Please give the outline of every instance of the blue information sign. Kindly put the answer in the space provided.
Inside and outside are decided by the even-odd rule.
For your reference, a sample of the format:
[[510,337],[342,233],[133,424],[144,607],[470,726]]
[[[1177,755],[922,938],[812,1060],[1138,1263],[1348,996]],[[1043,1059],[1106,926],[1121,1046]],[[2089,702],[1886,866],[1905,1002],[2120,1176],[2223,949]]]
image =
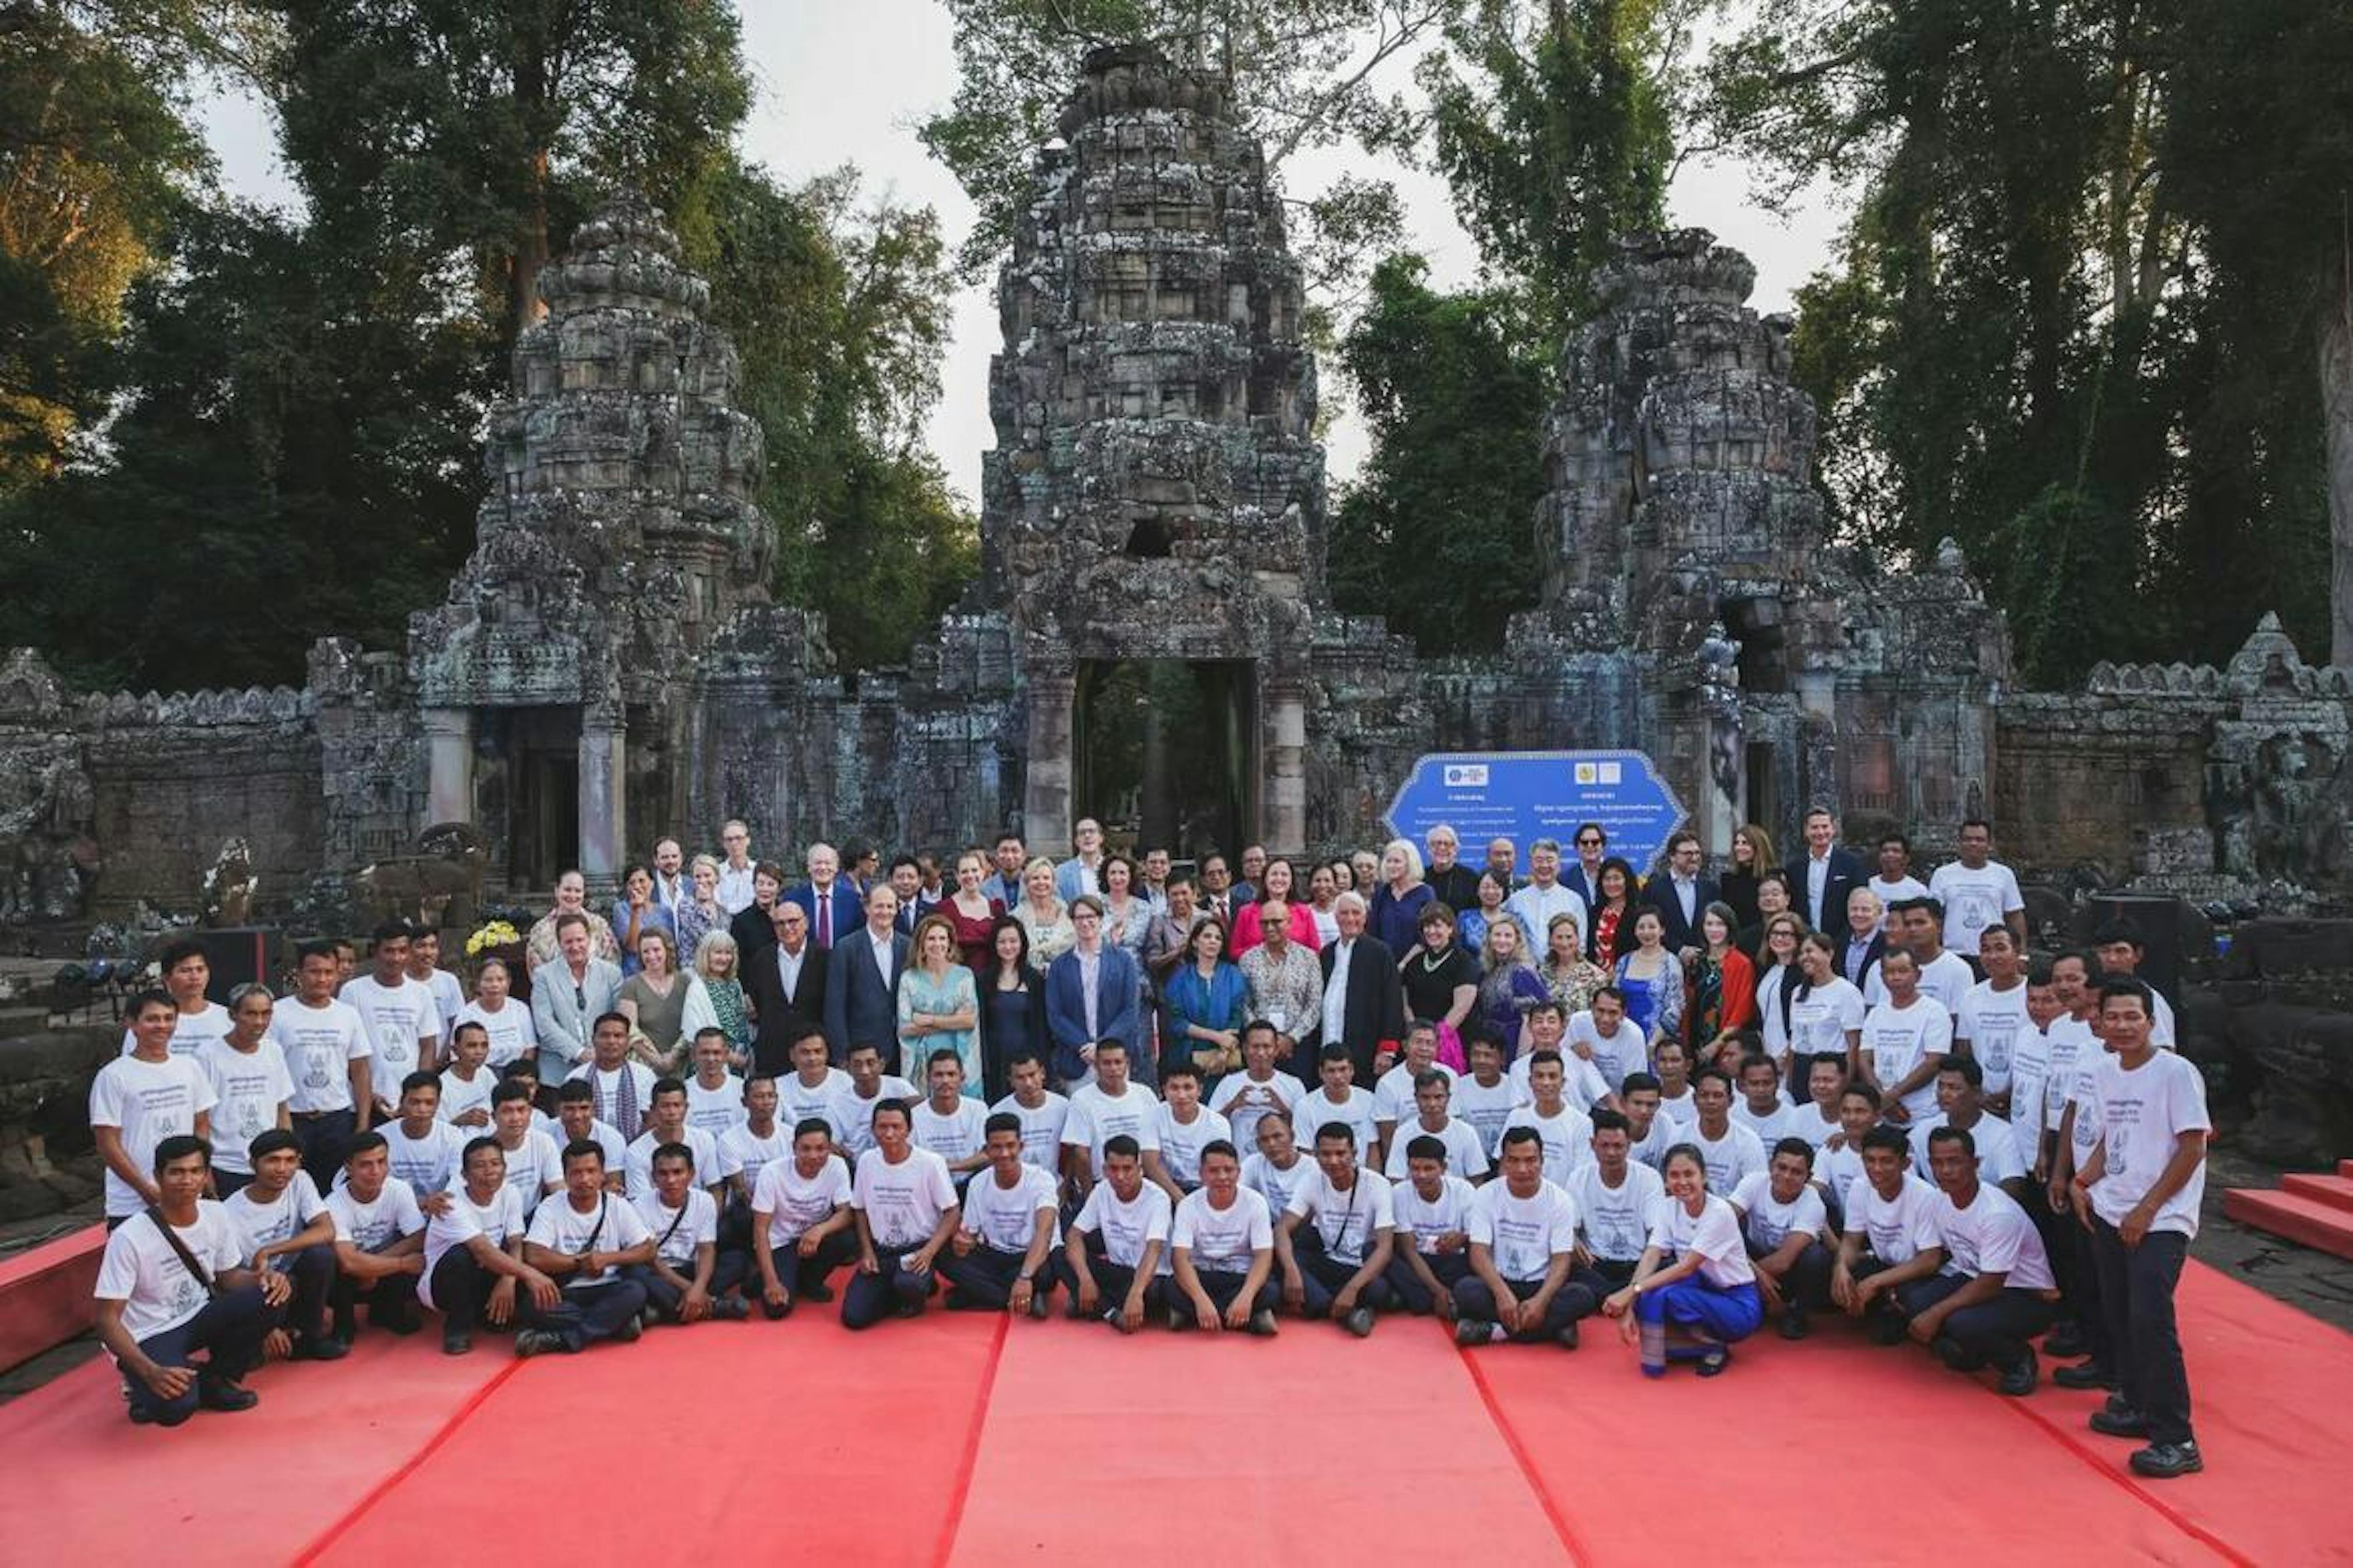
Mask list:
[[1511,837],[1518,851],[1518,869],[1525,875],[1530,841],[1547,837],[1560,841],[1565,860],[1573,856],[1573,830],[1583,822],[1599,822],[1609,837],[1609,854],[1626,859],[1640,876],[1650,872],[1669,835],[1685,821],[1685,809],[1647,754],[1633,751],[1435,753],[1421,757],[1393,799],[1386,816],[1392,832],[1421,847],[1430,828],[1443,822],[1454,827],[1461,841],[1461,860],[1475,868],[1483,864],[1485,845],[1494,837]]

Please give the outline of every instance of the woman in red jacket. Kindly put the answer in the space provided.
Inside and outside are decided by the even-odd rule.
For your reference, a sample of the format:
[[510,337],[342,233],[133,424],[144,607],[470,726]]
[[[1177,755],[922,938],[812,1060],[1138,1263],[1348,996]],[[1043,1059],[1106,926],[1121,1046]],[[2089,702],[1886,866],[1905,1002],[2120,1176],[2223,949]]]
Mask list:
[[1718,1057],[1738,1051],[1730,1042],[1736,1032],[1757,1026],[1757,974],[1753,961],[1736,945],[1736,923],[1733,910],[1719,900],[1706,905],[1699,922],[1705,949],[1692,961],[1691,1005],[1685,1011],[1688,1041],[1697,1066],[1719,1066]]

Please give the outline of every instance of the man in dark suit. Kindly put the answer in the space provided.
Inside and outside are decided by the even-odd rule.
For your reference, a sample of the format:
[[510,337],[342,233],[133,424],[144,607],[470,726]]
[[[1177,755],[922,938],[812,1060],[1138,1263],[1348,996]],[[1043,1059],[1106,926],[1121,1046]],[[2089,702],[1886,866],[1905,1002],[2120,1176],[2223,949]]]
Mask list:
[[1601,865],[1608,854],[1608,835],[1600,823],[1588,821],[1578,825],[1571,840],[1576,858],[1560,872],[1559,880],[1583,898],[1588,910],[1598,908],[1601,901],[1598,889],[1598,880]]
[[810,847],[806,861],[809,880],[786,891],[783,897],[799,905],[809,917],[811,941],[820,952],[829,952],[837,943],[858,930],[863,919],[862,895],[855,886],[840,876],[838,854],[831,846],[820,842]]
[[748,973],[754,952],[776,942],[772,912],[780,900],[786,879],[781,866],[765,860],[755,863],[753,874],[754,902],[730,918],[729,931],[737,943],[739,953],[739,972]]
[[1837,973],[1859,989],[1865,988],[1873,971],[1879,966],[1889,948],[1888,937],[1883,923],[1883,911],[1876,894],[1865,885],[1849,893],[1847,928],[1832,933],[1838,940]]
[[[897,1059],[896,989],[906,963],[909,940],[894,931],[899,900],[888,883],[880,883],[865,897],[865,925],[838,938],[828,957],[825,1000],[825,1028],[829,1052],[837,1063],[844,1062],[852,1045],[871,1044],[883,1048],[885,1063]],[[837,882],[833,890],[837,896],[846,893],[846,887]]]
[[1854,888],[1866,884],[1870,873],[1859,857],[1837,845],[1838,826],[1836,816],[1827,807],[1818,806],[1809,811],[1802,824],[1807,857],[1788,868],[1797,910],[1813,928],[1840,937],[1846,930],[1848,900]]
[[828,973],[827,956],[817,952],[809,940],[808,915],[796,904],[779,900],[769,912],[773,922],[768,942],[759,948],[744,947],[739,972],[758,1019],[754,1046],[756,1072],[778,1077],[793,1069],[788,1049],[807,1025],[824,1026]]
[[1476,890],[1481,872],[1459,860],[1461,844],[1459,836],[1452,826],[1441,823],[1432,827],[1425,838],[1428,851],[1424,879],[1437,900],[1445,903],[1458,914],[1477,907]]
[[1697,834],[1682,829],[1671,837],[1665,849],[1665,869],[1644,885],[1641,896],[1641,905],[1659,910],[1664,926],[1663,944],[1668,952],[1687,957],[1704,947],[1700,921],[1708,904],[1721,898],[1717,883],[1702,873],[1703,850]]
[[[1096,1042],[1116,1038],[1126,1045],[1134,1080],[1150,1087],[1155,1065],[1144,1061],[1144,1016],[1141,1005],[1141,967],[1125,949],[1101,940],[1103,905],[1094,895],[1082,895],[1070,904],[1070,917],[1077,935],[1073,948],[1055,959],[1047,970],[1044,998],[1054,1077],[1065,1084],[1076,1084],[1089,1078]],[[1088,1006],[1091,983],[1093,1005]]]
[[1339,934],[1318,952],[1324,984],[1324,1006],[1317,1046],[1343,1043],[1349,1048],[1358,1084],[1371,1084],[1396,1053],[1406,1032],[1403,995],[1397,958],[1379,939],[1365,934],[1366,905],[1358,893],[1342,893],[1333,907]]

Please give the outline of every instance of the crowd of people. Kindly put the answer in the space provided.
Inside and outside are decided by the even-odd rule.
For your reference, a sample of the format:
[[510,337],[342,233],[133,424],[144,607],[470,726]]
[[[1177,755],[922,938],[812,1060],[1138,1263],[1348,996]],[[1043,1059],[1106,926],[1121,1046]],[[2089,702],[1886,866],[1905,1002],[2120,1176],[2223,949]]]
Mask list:
[[1651,1376],[1684,1362],[1712,1378],[1766,1322],[1791,1341],[1836,1318],[2027,1396],[2054,1355],[2056,1383],[2110,1391],[2094,1429],[2142,1441],[2132,1468],[2162,1478],[2200,1468],[2171,1296],[2199,1219],[2208,1123],[2200,1074],[2172,1051],[2171,1009],[2137,974],[2142,944],[2119,925],[2084,949],[2031,953],[2019,888],[1978,820],[1924,883],[1896,836],[1865,866],[1817,809],[1786,866],[1761,825],[1740,828],[1720,877],[1682,832],[1645,879],[1588,822],[1561,845],[1493,840],[1472,867],[1452,829],[1304,866],[1254,847],[1178,871],[1164,849],[1121,855],[1084,819],[1067,858],[1031,858],[1018,835],[944,858],[811,847],[796,880],[728,822],[714,858],[664,840],[600,912],[574,871],[524,940],[526,972],[492,958],[465,979],[443,964],[438,932],[391,922],[368,942],[305,944],[286,996],[247,984],[216,1005],[202,949],[172,945],[90,1097],[111,1225],[97,1315],[141,1424],[252,1405],[244,1377],[268,1356],[336,1360],[365,1324],[405,1335],[434,1311],[450,1354],[495,1327],[525,1356],[831,1300],[853,1330],[944,1307],[1190,1331],[1272,1335],[1292,1316],[1366,1336],[1386,1314],[1435,1317],[1467,1348],[1505,1340],[1577,1347],[1587,1319],[1610,1320]]

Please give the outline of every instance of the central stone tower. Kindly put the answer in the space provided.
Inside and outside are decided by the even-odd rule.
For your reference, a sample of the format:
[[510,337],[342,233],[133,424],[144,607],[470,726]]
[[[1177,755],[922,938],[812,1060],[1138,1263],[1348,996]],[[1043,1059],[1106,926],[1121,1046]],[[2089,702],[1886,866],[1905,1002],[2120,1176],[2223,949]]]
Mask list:
[[[1011,620],[1028,694],[1025,824],[1034,843],[1062,843],[1073,815],[1131,816],[1153,836],[1303,845],[1304,706],[1312,621],[1322,602],[1324,490],[1312,356],[1303,340],[1302,283],[1258,144],[1240,130],[1222,90],[1145,46],[1095,50],[1044,152],[998,287],[1004,345],[990,384],[997,447],[983,460],[984,597]],[[1223,754],[1170,759],[1160,736],[1170,713]],[[1176,774],[1216,784],[1187,799]]]

